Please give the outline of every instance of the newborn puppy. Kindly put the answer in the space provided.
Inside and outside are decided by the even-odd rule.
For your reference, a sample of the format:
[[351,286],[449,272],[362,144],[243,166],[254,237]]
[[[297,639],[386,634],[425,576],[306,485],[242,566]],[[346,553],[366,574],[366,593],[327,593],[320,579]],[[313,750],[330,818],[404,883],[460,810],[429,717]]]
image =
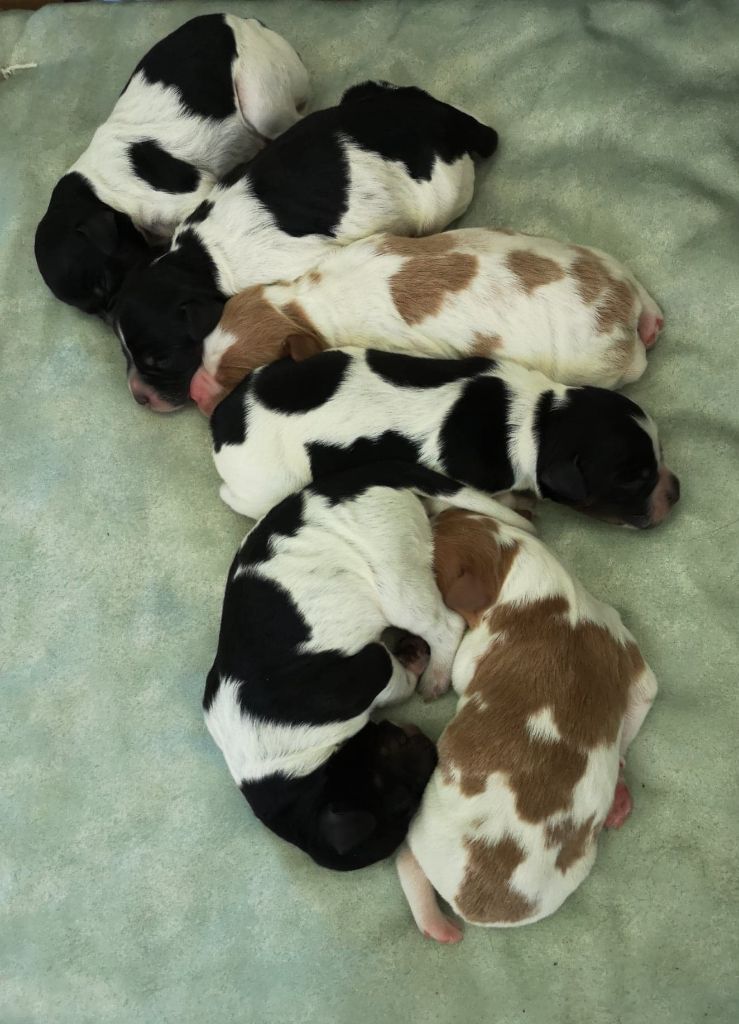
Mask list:
[[356,242],[328,256],[295,282],[253,287],[229,299],[217,328],[205,340],[202,365],[190,385],[191,396],[206,415],[249,371],[288,354],[299,360],[326,348],[347,346],[372,347],[436,357],[479,355],[512,359],[565,384],[589,384],[612,388],[637,379],[646,367],[646,347],[653,345],[664,322],[659,307],[625,267],[597,250],[511,232],[471,228],[418,239],[384,235]]
[[464,617],[469,627],[455,659],[452,680],[460,699],[457,713],[438,743],[439,762],[408,835],[408,845],[397,859],[400,880],[420,931],[441,942],[455,942],[463,936],[438,908],[434,888],[466,922],[501,927],[534,922],[554,912],[586,877],[594,862],[600,828],[621,825],[632,808],[629,793],[619,774],[627,748],[640,728],[657,692],[657,682],[615,610],[592,597],[529,531],[456,509],[442,512],[434,524],[436,576],[446,603]]
[[169,242],[175,227],[200,204],[218,179],[296,121],[309,95],[308,75],[298,55],[284,39],[258,22],[219,13],[193,18],[155,45],[137,66],[107,121],[97,129],[86,151],[58,183],[36,232],[35,251],[41,275],[56,297],[89,313],[107,314],[126,274],[136,266],[144,265],[153,257],[141,233],[158,242]]
[[372,350],[331,350],[299,363],[287,358],[256,371],[217,406],[211,419],[215,465],[222,479],[221,498],[237,512],[257,518],[291,492],[350,465],[375,461],[400,460],[412,467],[421,464],[487,494],[526,490],[609,521],[642,528],[663,522],[679,495],[679,483],[663,464],[656,426],[643,410],[623,395],[594,387],[568,388],[514,363],[476,358],[453,360],[429,359]]
[[338,106],[311,114],[217,188],[177,231],[170,251],[127,281],[114,315],[117,332],[136,369],[128,380],[135,399],[156,411],[170,411],[187,401],[191,379],[201,363],[203,340],[217,324],[227,297],[251,285],[298,277],[332,249],[383,229],[402,234],[425,234],[440,230],[465,210],[473,194],[474,172],[471,154],[491,155],[497,144],[497,134],[468,115],[416,89],[371,82],[348,89]]
[[[275,833],[304,850],[319,864],[342,871],[363,867],[391,854],[401,842],[435,763],[435,747],[420,732],[369,721],[372,710],[409,697],[423,671],[421,689],[429,697],[445,689],[465,622],[445,606],[434,581],[432,530],[420,499],[406,487],[410,476],[423,493],[443,493],[456,488],[447,479],[419,468],[413,474],[393,465],[361,467],[319,482],[285,499],[262,519],[247,536],[233,562],[226,587],[218,651],[207,681],[204,699],[206,724],[254,813]],[[380,639],[390,625],[420,635],[430,644],[406,635],[392,650]]]

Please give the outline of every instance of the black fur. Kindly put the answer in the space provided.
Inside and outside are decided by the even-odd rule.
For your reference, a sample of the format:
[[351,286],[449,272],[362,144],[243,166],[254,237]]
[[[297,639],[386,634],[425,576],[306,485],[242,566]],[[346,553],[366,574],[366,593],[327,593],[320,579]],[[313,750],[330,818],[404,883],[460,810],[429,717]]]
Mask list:
[[353,468],[344,470],[333,475],[327,475],[315,480],[310,487],[311,492],[326,497],[331,505],[335,505],[364,493],[368,488],[380,485],[396,489],[415,487],[428,496],[453,495],[459,488],[459,484],[445,476],[418,464],[414,465],[407,461],[389,461],[373,462],[359,463]]
[[602,519],[613,520],[641,528],[650,525],[649,500],[658,478],[658,467],[651,438],[634,419],[644,415],[641,408],[623,394],[592,387],[570,388],[568,402],[562,405],[554,405],[552,392],[545,393],[540,400],[536,416],[535,427],[539,442],[537,476],[542,495]]
[[372,463],[400,462],[412,465],[418,463],[420,456],[420,449],[412,440],[394,431],[386,431],[374,438],[361,437],[348,446],[334,445],[323,442],[309,442],[306,446],[310,462],[312,476],[316,481],[326,476],[342,473],[346,470]]
[[415,356],[392,353],[379,350],[369,350],[367,354],[367,365],[383,379],[399,387],[422,388],[432,388],[461,379],[472,377],[491,368],[496,364],[483,357],[471,357],[460,359],[419,358]]
[[176,325],[180,341],[176,347],[145,343],[130,354],[142,378],[157,390],[162,397],[176,405],[184,403],[189,396],[189,382],[201,363],[202,339],[218,324],[226,299],[217,287],[215,266],[205,248],[193,232],[186,230],[179,234],[177,249],[164,254],[143,273],[132,273],[126,281],[114,311],[114,318],[129,346],[131,338],[157,338]]
[[[339,106],[310,114],[263,149],[253,160],[230,173],[223,183],[237,189],[241,180],[269,212],[280,230],[294,238],[313,234],[333,238],[347,208],[349,191],[348,166],[339,140],[346,139],[363,148],[404,164],[413,178],[428,180],[436,160],[454,161],[466,153],[491,153],[495,147],[496,133],[469,116],[413,87],[398,88],[376,83],[366,83],[348,92]],[[192,336],[184,331],[175,311],[189,292],[205,286],[177,247],[156,265],[157,287],[148,288],[145,275],[124,295],[119,314],[124,321],[128,302],[139,305],[135,331],[121,323],[127,346],[141,378],[164,396],[187,393],[192,372]],[[170,360],[171,372],[155,381],[148,373],[140,355],[155,352]],[[201,208],[192,224],[208,219]],[[207,331],[196,340],[201,346]]]
[[129,156],[131,165],[136,175],[156,190],[171,193],[188,193],[197,190],[200,180],[200,173],[194,166],[173,156],[161,147],[154,139],[137,141],[129,146]]
[[197,115],[221,120],[236,112],[232,75],[232,63],[236,56],[236,46],[233,34],[222,13],[196,16],[178,28],[152,47],[135,68],[134,73],[141,71],[149,82],[177,88],[184,106]]
[[[238,681],[238,699],[242,713],[259,720],[295,727],[345,722],[367,711],[392,676],[392,662],[384,644],[372,641],[355,652],[332,650],[306,652],[303,647],[311,638],[311,629],[286,590],[260,571],[271,558],[273,540],[294,537],[304,524],[304,499],[301,493],[289,497],[269,512],[248,535],[231,565],[224,600],[217,654],[207,679],[203,703],[206,713],[210,710],[223,677]],[[354,870],[390,855],[402,841],[436,761],[435,747],[423,734],[409,735],[397,725],[368,723],[309,775],[293,779],[277,773],[255,782],[243,780],[240,788],[256,815],[278,835],[306,851],[318,864],[339,870]],[[309,491],[328,495],[333,503],[355,495],[376,483],[404,487],[408,466],[368,466],[313,486]],[[416,483],[433,494],[455,486],[435,473],[416,468]]]
[[213,209],[213,201],[205,199],[185,220],[185,223],[190,224],[196,224],[204,221]]
[[[249,384],[248,376],[222,401],[215,407],[210,420],[210,428],[214,452],[218,453],[223,445],[240,445],[246,440],[248,414],[244,397]],[[235,393],[237,398],[229,401]]]
[[307,412],[325,403],[336,393],[344,378],[351,358],[343,351],[331,350],[325,352],[321,360],[309,359],[305,361],[306,370],[298,383],[291,371],[293,360],[282,359],[265,367],[266,372],[260,374],[255,387],[256,398],[265,406],[279,412],[300,414]]
[[467,384],[460,397],[450,411],[442,427],[440,438],[440,455],[444,470],[451,476],[479,489],[493,493],[507,490],[513,486],[514,474],[508,453],[508,430],[509,398],[505,384],[498,378],[481,376]]
[[99,199],[88,180],[77,172],[70,172],[62,177],[53,190],[48,207],[36,230],[34,248],[37,265],[46,284],[57,298],[85,312],[107,318],[126,276],[133,270],[149,263],[158,252],[152,250],[127,216],[114,210]]

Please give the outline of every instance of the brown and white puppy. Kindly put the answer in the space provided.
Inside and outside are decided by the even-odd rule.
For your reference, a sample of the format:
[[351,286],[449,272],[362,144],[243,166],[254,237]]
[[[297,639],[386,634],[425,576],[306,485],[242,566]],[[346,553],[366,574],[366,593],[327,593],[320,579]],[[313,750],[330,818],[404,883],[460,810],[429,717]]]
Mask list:
[[463,934],[439,909],[434,889],[469,923],[502,927],[534,922],[554,912],[585,878],[594,863],[599,830],[621,825],[631,810],[631,799],[620,773],[627,748],[639,730],[657,692],[657,681],[616,611],[589,595],[522,522],[520,528],[459,509],[445,510],[434,520],[436,578],[448,607],[462,614],[469,626],[455,659],[451,681],[460,698],[457,712],[438,743],[439,760],[398,861],[399,877],[418,927],[427,936],[442,942],[457,942]]
[[359,346],[438,357],[486,356],[511,359],[566,384],[592,384],[612,388],[639,378],[646,367],[646,348],[653,344],[663,324],[662,311],[628,270],[612,258],[595,250],[504,230],[464,229],[422,238],[407,238],[384,234],[353,243],[323,259],[316,268],[292,282],[250,288],[229,299],[217,328],[205,339],[203,365],[191,382],[191,396],[208,415],[218,401],[252,370],[287,354],[299,360],[328,347]]

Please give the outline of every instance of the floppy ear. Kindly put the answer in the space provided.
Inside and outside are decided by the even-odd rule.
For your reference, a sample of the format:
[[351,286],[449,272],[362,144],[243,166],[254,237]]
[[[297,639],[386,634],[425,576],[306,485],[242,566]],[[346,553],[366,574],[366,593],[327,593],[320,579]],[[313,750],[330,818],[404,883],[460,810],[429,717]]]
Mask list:
[[215,327],[220,319],[223,309],[223,303],[213,299],[191,299],[182,304],[181,309],[185,317],[190,338],[197,342],[202,342],[205,338]]
[[109,208],[101,208],[77,226],[77,231],[91,242],[99,250],[105,255],[112,255],[118,243],[118,233],[114,211]]
[[587,497],[587,485],[579,467],[577,456],[573,460],[556,462],[542,470],[539,475],[539,482],[543,492],[550,492],[552,496],[574,503],[583,503]]
[[285,340],[285,354],[297,362],[302,361],[320,353],[325,347],[315,336],[307,333],[289,335]]
[[451,584],[444,595],[445,605],[463,615],[474,614],[489,606],[492,601],[492,594],[483,579],[468,569],[464,569],[461,574]]
[[344,854],[369,837],[375,828],[377,823],[376,818],[368,811],[335,811],[330,805],[321,814],[319,824],[321,835],[332,848],[340,854]]

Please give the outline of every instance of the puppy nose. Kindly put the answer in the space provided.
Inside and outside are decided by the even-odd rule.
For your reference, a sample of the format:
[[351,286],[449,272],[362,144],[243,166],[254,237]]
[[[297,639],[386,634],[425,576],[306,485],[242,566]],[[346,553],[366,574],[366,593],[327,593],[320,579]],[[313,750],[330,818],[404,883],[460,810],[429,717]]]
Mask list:
[[148,395],[142,392],[134,391],[132,390],[133,397],[138,404],[142,406],[145,406],[149,405],[149,399]]
[[678,478],[674,474],[670,474],[669,485],[667,495],[668,500],[671,506],[675,505],[679,501],[680,495],[680,483]]

